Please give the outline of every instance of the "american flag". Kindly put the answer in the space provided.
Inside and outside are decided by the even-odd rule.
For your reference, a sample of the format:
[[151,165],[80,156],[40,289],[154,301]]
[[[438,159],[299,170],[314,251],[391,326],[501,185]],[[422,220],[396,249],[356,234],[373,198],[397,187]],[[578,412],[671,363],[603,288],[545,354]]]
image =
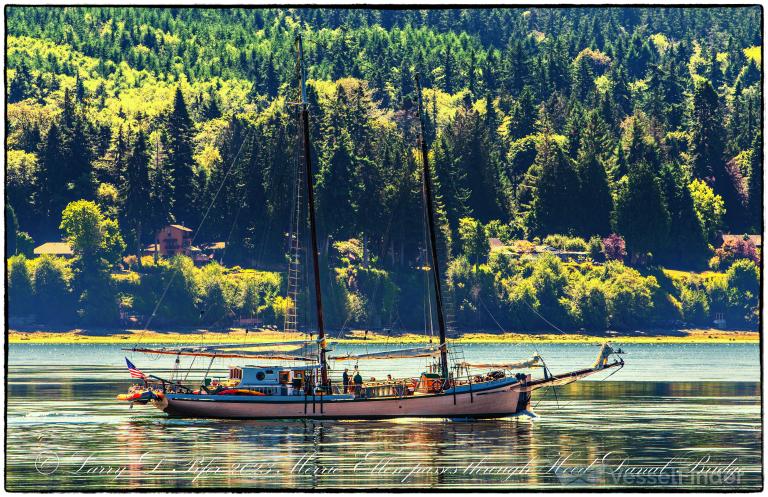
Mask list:
[[141,371],[126,357],[125,360],[131,377],[134,378],[146,379],[146,375]]

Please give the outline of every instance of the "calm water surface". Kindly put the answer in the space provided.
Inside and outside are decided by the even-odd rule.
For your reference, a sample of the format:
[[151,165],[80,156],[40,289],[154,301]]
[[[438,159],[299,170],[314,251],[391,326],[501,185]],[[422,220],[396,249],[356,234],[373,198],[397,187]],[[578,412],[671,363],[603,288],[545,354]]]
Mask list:
[[[486,421],[432,420],[410,419],[387,421],[236,421],[171,419],[153,408],[120,404],[113,399],[131,384],[122,357],[127,354],[142,370],[167,377],[172,360],[128,353],[113,345],[13,345],[9,352],[6,488],[10,490],[210,489],[415,488],[471,489],[604,488],[621,487],[667,489],[756,489],[762,487],[759,346],[748,344],[686,345],[627,345],[626,367],[603,382],[608,373],[566,387],[535,393],[533,403],[536,420],[528,416]],[[595,345],[536,345],[555,373],[590,365],[597,353]],[[462,347],[466,359],[487,361],[526,357],[536,353],[532,345],[479,344]],[[365,376],[381,376],[387,373],[417,375],[424,362],[408,360],[366,367]],[[337,352],[382,350],[384,346],[337,346]],[[207,364],[194,364],[188,378],[199,378]],[[224,375],[224,363],[214,366],[213,376]]]

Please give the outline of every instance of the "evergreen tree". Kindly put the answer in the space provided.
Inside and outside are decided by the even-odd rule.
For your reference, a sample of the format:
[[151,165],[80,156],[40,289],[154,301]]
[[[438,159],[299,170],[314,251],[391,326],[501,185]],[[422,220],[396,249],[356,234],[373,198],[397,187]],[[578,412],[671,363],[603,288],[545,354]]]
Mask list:
[[541,236],[556,233],[568,233],[576,224],[577,218],[575,201],[578,197],[578,178],[571,161],[562,148],[555,143],[551,135],[545,132],[537,149],[537,156],[534,165],[536,177],[534,184],[535,195],[526,222],[530,235]]
[[580,186],[579,205],[581,211],[580,216],[580,232],[585,238],[594,235],[607,236],[611,231],[610,218],[613,208],[613,201],[604,164],[603,155],[608,146],[603,125],[596,111],[589,114],[582,138],[577,159],[577,168]]
[[652,169],[647,163],[641,162],[632,166],[629,170],[626,180],[620,184],[615,213],[615,231],[623,236],[633,260],[642,262],[648,253],[654,254],[663,249],[668,237],[670,226],[670,220],[659,185]]
[[717,172],[724,169],[724,139],[725,133],[717,95],[710,82],[704,81],[696,84],[693,95],[691,119],[691,131],[689,148],[692,158],[692,168],[694,175],[698,178],[713,178]]
[[692,164],[692,170],[695,177],[706,179],[713,184],[714,191],[724,199],[726,208],[726,224],[732,229],[739,229],[743,223],[743,210],[741,198],[734,183],[734,179],[726,163],[725,156],[725,139],[726,135],[717,94],[708,80],[697,83],[694,91],[691,118],[691,128],[689,148]]
[[72,127],[64,130],[66,137],[65,147],[66,153],[66,160],[70,171],[69,175],[73,186],[69,197],[70,201],[83,198],[93,198],[95,188],[94,183],[92,161],[92,153],[90,147],[90,138],[93,134],[87,125],[83,116],[78,113],[75,116]]
[[611,74],[612,86],[612,99],[616,106],[620,112],[619,118],[622,118],[632,112],[632,101],[626,71],[623,66],[619,65]]
[[150,169],[149,173],[151,206],[150,227],[153,233],[172,222],[173,218],[172,214],[174,202],[173,187],[173,176],[169,165],[168,148],[168,136],[164,130],[160,130],[154,142]]
[[205,118],[209,120],[218,118],[222,116],[218,103],[218,99],[215,92],[211,90],[206,107],[204,113]]
[[715,90],[717,91],[720,87],[722,85],[724,76],[722,70],[721,63],[717,59],[717,50],[713,46],[710,53],[709,62],[709,70],[707,76],[707,78],[710,82]]
[[32,96],[32,76],[28,65],[25,59],[22,60],[19,66],[16,70],[14,76],[11,80],[8,91],[8,103],[15,103],[30,97]]
[[36,203],[40,211],[41,217],[41,229],[45,238],[51,237],[58,224],[57,218],[63,210],[67,203],[67,179],[66,170],[62,165],[66,162],[59,127],[54,123],[50,128],[39,155],[39,164],[36,181],[38,188]]
[[742,70],[737,78],[734,86],[738,89],[743,89],[761,81],[761,72],[754,60],[750,59],[747,64]]
[[573,64],[572,71],[572,99],[586,104],[588,98],[594,89],[594,82],[595,76],[589,62],[588,57],[577,57]]
[[577,102],[571,110],[565,125],[564,133],[568,141],[567,144],[567,150],[569,157],[575,160],[579,149],[585,124],[585,117],[583,109]]
[[123,186],[123,213],[128,225],[133,227],[133,235],[136,253],[140,266],[142,242],[151,214],[151,187],[148,169],[150,159],[146,136],[143,130],[139,130],[134,141],[130,156],[127,161],[126,180]]
[[174,218],[178,221],[196,227],[198,216],[194,209],[195,191],[194,165],[192,135],[193,131],[192,124],[180,85],[175,94],[173,109],[168,119],[168,164],[173,176],[173,188],[175,200],[173,211]]
[[530,86],[525,86],[522,90],[519,97],[515,102],[510,113],[510,127],[509,129],[510,139],[514,140],[519,139],[534,133],[538,111],[535,102],[533,92]]
[[85,87],[83,81],[78,71],[78,73],[76,76],[75,93],[75,97],[77,102],[83,102],[87,96]]
[[648,125],[642,114],[637,114],[629,118],[629,124],[624,133],[623,140],[626,153],[626,162],[629,168],[643,162],[652,167],[654,171],[658,171],[661,165],[661,160],[659,146],[656,138],[649,133]]
[[670,163],[663,166],[661,171],[660,180],[662,192],[667,210],[669,214],[670,230],[667,245],[660,252],[659,260],[675,265],[687,265],[695,267],[705,260],[707,245],[706,240],[697,216],[686,176],[680,166]]
[[353,153],[351,140],[347,131],[341,131],[337,140],[320,160],[316,181],[317,195],[317,208],[322,224],[330,235],[335,239],[347,239],[354,235],[354,220],[356,211],[352,197],[354,189],[353,172]]

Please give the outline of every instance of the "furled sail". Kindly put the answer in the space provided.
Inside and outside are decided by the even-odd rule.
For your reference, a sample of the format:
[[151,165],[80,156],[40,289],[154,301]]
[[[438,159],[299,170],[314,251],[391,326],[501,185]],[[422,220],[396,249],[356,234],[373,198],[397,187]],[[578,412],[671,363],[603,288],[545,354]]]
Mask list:
[[151,354],[158,354],[184,356],[227,358],[236,358],[259,359],[281,360],[304,361],[308,362],[317,360],[317,355],[291,355],[280,351],[258,350],[238,350],[231,347],[221,347],[212,346],[208,347],[181,347],[137,348],[123,349],[130,351]]
[[441,346],[429,346],[422,347],[394,350],[361,354],[349,354],[341,356],[334,356],[328,358],[337,361],[348,360],[370,360],[389,359],[410,358],[431,357],[440,355]]
[[544,364],[540,356],[536,355],[531,358],[531,359],[514,363],[474,363],[464,362],[460,365],[463,367],[469,367],[479,369],[519,369],[536,367],[540,367]]
[[[159,347],[155,350],[192,352],[199,352],[215,350],[234,349],[242,350],[247,349],[251,350],[258,349],[273,349],[276,347],[293,347],[298,348],[312,345],[316,345],[317,341],[297,340],[292,341],[276,342],[235,343],[225,344],[212,344],[189,346],[190,345]],[[123,350],[134,350],[134,348],[126,348]]]

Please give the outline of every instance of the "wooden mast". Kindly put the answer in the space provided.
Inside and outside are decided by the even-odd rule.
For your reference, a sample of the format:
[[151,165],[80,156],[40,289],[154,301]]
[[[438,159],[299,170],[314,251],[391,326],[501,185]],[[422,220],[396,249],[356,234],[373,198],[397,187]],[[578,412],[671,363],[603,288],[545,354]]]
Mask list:
[[296,39],[298,55],[298,62],[301,96],[301,122],[303,138],[303,151],[305,166],[306,185],[310,226],[312,259],[313,263],[315,295],[318,332],[318,340],[320,349],[319,360],[321,368],[321,385],[324,387],[328,386],[328,375],[326,359],[326,345],[321,292],[321,284],[318,255],[318,249],[316,219],[313,186],[313,177],[308,117],[308,106],[306,94],[306,84],[303,66],[303,46],[301,34],[298,34]]
[[431,176],[428,160],[428,153],[425,135],[421,85],[418,72],[415,77],[418,105],[419,129],[419,141],[422,160],[422,177],[429,232],[431,255],[431,265],[433,274],[440,343],[441,372],[443,377],[447,379],[449,374],[447,355],[446,336],[446,328],[441,287],[440,278],[440,269],[437,248],[432,191]]

